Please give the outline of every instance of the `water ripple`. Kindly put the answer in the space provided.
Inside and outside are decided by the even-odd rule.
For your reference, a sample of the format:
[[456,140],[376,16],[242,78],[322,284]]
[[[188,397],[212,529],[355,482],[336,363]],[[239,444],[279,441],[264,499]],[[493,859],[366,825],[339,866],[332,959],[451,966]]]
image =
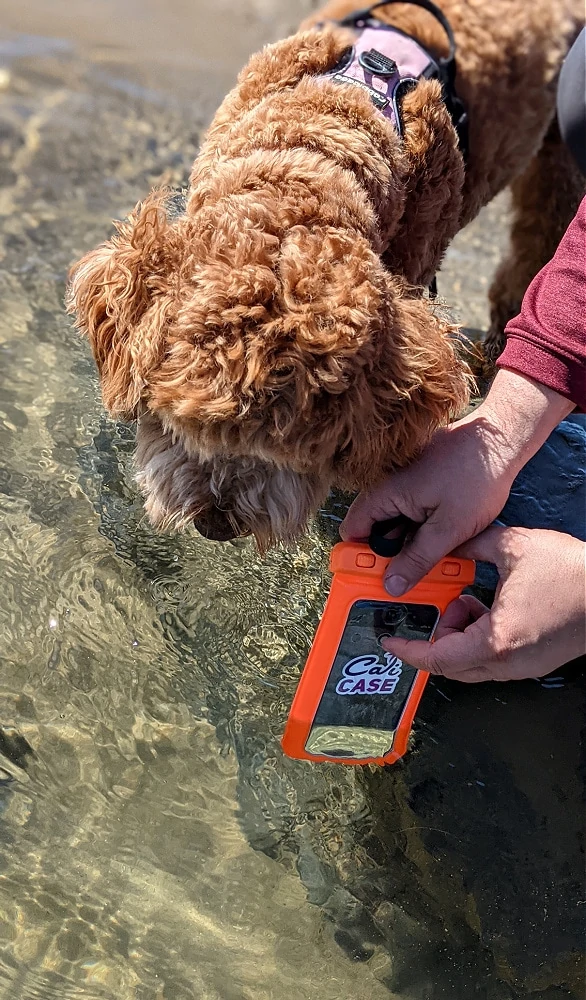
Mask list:
[[[366,995],[372,1000],[435,1000],[477,996],[498,1000],[551,993],[561,981],[570,996],[582,995],[576,962],[584,947],[577,914],[584,875],[575,821],[580,814],[577,751],[584,699],[583,683],[564,670],[564,681],[516,688],[497,701],[493,693],[429,686],[410,757],[402,766],[379,772],[285,760],[278,745],[289,705],[325,599],[328,555],[348,500],[335,494],[301,545],[258,558],[249,542],[223,547],[194,536],[156,536],[148,527],[132,478],[133,428],[105,419],[90,351],[62,313],[68,263],[108,234],[111,216],[122,217],[159,178],[183,188],[199,141],[200,93],[209,101],[210,26],[225,25],[221,56],[235,74],[235,53],[261,42],[259,22],[285,28],[309,2],[268,6],[261,0],[221,9],[169,0],[163,20],[149,1],[139,15],[159,40],[174,24],[187,40],[179,76],[190,97],[187,112],[170,96],[164,107],[148,99],[162,84],[141,48],[141,71],[127,78],[125,41],[111,45],[90,31],[99,66],[80,59],[76,46],[34,36],[9,38],[0,49],[10,68],[1,93],[3,172],[0,295],[0,986],[0,1000],[284,1000],[341,1000]],[[103,16],[114,31],[130,9],[138,32],[135,4],[79,0],[73,19],[68,4],[50,4],[51,32]],[[4,0],[4,19],[16,4],[19,19],[46,16],[44,7]],[[207,28],[195,31],[194,10]]]

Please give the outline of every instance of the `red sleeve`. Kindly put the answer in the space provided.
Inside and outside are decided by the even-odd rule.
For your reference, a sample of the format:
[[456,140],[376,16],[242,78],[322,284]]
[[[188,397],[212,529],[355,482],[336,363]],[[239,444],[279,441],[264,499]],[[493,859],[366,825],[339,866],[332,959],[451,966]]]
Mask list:
[[537,275],[526,292],[520,314],[506,326],[507,343],[497,365],[519,372],[556,391],[576,404],[581,412],[586,412],[586,198],[584,198],[574,219],[567,230],[553,258]]

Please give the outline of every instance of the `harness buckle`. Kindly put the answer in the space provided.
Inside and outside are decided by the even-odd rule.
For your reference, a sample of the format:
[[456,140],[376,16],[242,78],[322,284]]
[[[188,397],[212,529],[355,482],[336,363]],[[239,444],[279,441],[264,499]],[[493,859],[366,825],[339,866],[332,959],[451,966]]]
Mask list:
[[359,63],[366,71],[377,75],[381,77],[392,77],[397,71],[397,65],[394,60],[373,48],[369,50],[361,53],[359,57]]
[[[456,43],[449,20],[432,0],[378,0],[373,6],[351,12],[338,23],[357,29],[363,28],[373,20],[373,12],[379,8],[403,2],[420,7],[432,14],[445,31],[449,44],[449,55],[435,60],[430,54],[430,65],[422,75],[426,78],[437,78],[442,86],[444,103],[449,114],[458,139],[459,148],[465,162],[468,159],[469,144],[468,116],[464,103],[457,95],[455,87],[456,71]],[[382,77],[392,76],[397,67],[392,59],[380,53],[374,48],[360,55],[359,62],[364,70]],[[396,119],[400,131],[399,115]],[[389,69],[392,63],[395,70]]]

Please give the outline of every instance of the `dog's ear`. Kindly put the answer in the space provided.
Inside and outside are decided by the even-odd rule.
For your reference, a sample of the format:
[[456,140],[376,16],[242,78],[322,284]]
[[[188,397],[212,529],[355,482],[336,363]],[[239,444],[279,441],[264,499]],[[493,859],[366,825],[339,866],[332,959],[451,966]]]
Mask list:
[[458,147],[458,140],[444,102],[440,84],[434,80],[420,80],[416,87],[406,95],[402,103],[402,113],[404,133],[403,151],[407,164],[405,173],[406,195],[405,210],[383,259],[391,273],[401,272],[410,281],[430,280],[439,268],[445,250],[457,232],[462,228],[463,212],[463,195],[465,179],[464,161]]
[[68,311],[75,315],[77,326],[89,339],[100,375],[104,402],[111,414],[128,419],[135,417],[149,375],[159,362],[164,349],[163,341],[166,316],[173,304],[173,274],[181,254],[181,239],[176,226],[170,223],[165,206],[169,196],[166,191],[155,191],[137,207],[125,222],[116,223],[116,235],[83,257],[70,271],[66,300]]
[[380,314],[380,328],[372,335],[379,348],[375,362],[367,371],[357,371],[348,398],[343,406],[346,424],[344,442],[337,455],[336,465],[341,481],[350,488],[365,488],[371,483],[373,472],[381,475],[403,466],[416,457],[429,441],[436,429],[461,415],[469,400],[474,381],[465,357],[464,345],[457,338],[458,328],[428,299],[416,294],[400,279],[386,275],[387,292]]

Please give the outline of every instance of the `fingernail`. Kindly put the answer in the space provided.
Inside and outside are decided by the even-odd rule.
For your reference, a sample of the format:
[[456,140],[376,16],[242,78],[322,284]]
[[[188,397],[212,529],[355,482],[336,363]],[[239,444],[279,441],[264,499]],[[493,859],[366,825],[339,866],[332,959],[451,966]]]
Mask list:
[[396,575],[392,575],[385,580],[385,589],[393,596],[399,596],[406,592],[409,586],[407,581],[403,577]]

